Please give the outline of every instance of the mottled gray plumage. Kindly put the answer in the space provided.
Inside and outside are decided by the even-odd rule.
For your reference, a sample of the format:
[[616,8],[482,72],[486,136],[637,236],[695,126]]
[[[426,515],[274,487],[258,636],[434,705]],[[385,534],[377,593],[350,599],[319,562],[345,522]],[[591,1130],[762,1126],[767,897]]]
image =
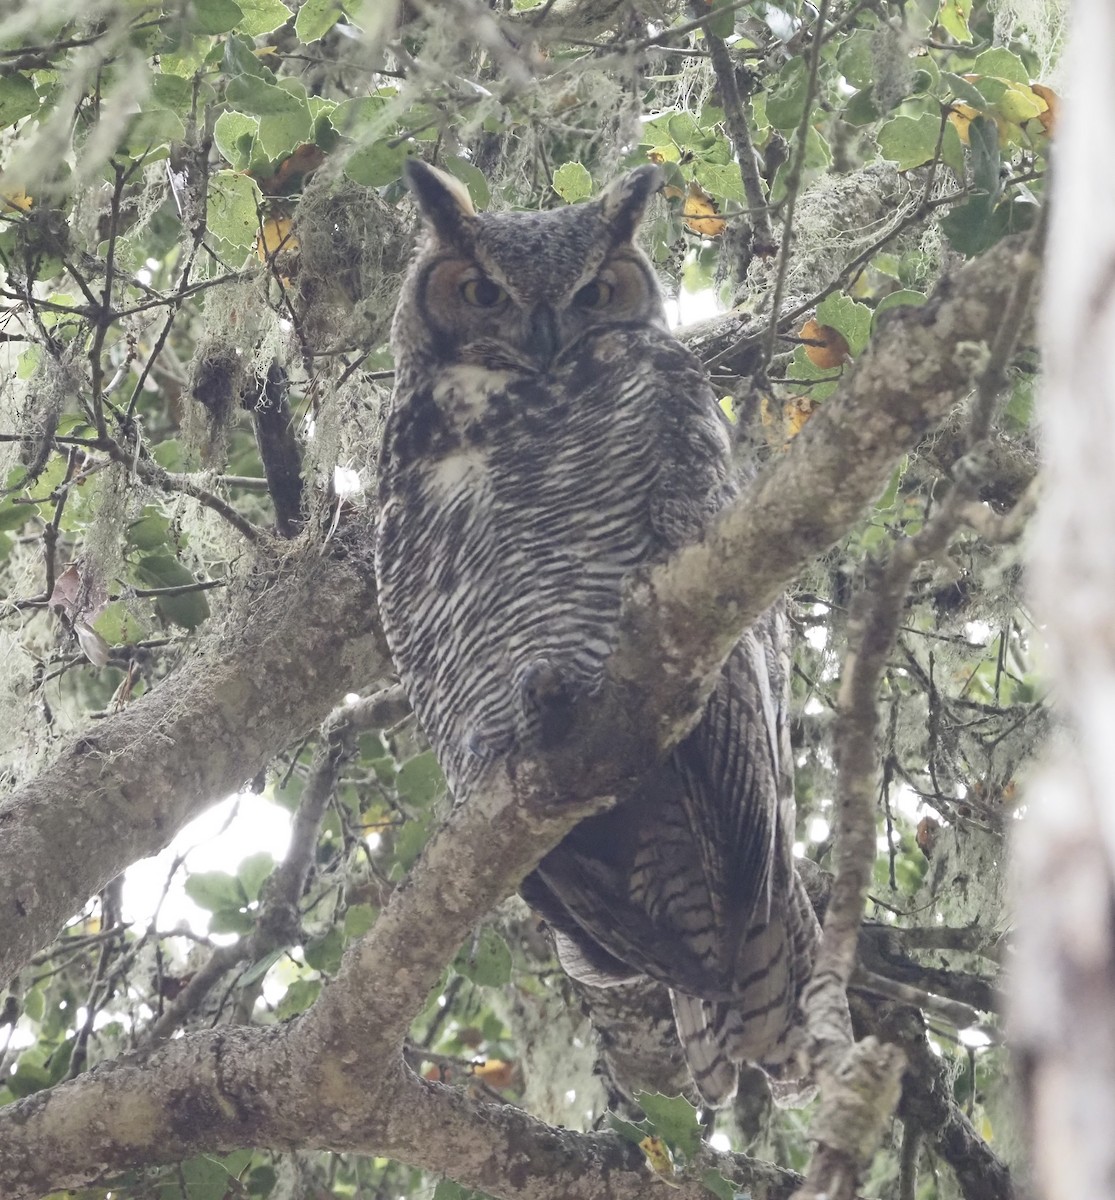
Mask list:
[[[586,204],[533,213],[475,214],[461,185],[415,160],[407,173],[427,224],[421,248],[405,280],[393,328],[397,386],[383,446],[377,564],[383,621],[397,668],[458,801],[466,800],[495,758],[545,736],[543,692],[555,683],[570,697],[595,686],[615,641],[623,576],[694,539],[736,490],[725,421],[700,363],[669,334],[653,268],[631,241],[645,205],[662,181],[657,167],[638,168]],[[736,1087],[737,1061],[781,1061],[815,944],[817,925],[792,863],[794,818],[785,704],[787,684],[784,619],[776,609],[743,636],[726,665],[702,720],[636,799],[578,826],[523,884],[523,895],[550,922],[564,968],[596,986],[648,975],[672,988],[676,1022],[694,1080],[709,1103],[725,1103]]]

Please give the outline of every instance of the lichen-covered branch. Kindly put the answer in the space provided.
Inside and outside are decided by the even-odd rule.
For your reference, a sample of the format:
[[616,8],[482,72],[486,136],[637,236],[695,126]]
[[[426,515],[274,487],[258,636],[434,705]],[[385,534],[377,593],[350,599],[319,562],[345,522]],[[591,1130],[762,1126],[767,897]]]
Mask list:
[[389,675],[389,661],[378,626],[371,567],[358,548],[346,558],[323,556],[315,545],[275,559],[257,558],[224,629],[201,644],[198,655],[178,670],[170,684],[156,688],[74,740],[39,776],[18,788],[0,804],[0,980],[7,980],[99,889],[137,859],[162,850],[186,821],[254,776],[297,736],[323,719],[339,695]]

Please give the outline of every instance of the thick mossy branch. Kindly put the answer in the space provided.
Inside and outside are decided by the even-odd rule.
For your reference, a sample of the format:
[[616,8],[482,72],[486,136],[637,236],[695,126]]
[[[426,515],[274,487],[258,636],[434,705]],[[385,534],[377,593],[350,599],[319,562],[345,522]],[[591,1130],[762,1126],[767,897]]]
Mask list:
[[364,532],[348,558],[330,557],[311,544],[285,557],[259,557],[238,587],[239,599],[225,627],[203,642],[197,655],[170,679],[75,739],[46,770],[0,803],[0,981],[7,981],[101,887],[138,859],[159,852],[188,820],[250,779],[305,730],[323,719],[341,694],[387,677],[391,667],[378,625],[374,586]]

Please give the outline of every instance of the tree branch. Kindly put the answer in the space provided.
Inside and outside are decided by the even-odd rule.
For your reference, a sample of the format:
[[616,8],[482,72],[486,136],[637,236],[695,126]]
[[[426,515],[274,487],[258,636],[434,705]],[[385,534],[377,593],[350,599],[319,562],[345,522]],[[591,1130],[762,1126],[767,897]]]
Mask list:
[[[346,559],[323,557],[317,546],[307,545],[286,560],[257,560],[250,577],[242,582],[225,626],[203,641],[199,654],[161,685],[75,739],[39,776],[16,790],[0,804],[0,980],[8,980],[33,953],[46,944],[85,900],[137,859],[160,851],[189,819],[251,778],[299,734],[323,719],[339,694],[388,675],[389,660],[378,625],[371,566],[358,549]],[[353,541],[366,540],[366,533],[355,531]]]

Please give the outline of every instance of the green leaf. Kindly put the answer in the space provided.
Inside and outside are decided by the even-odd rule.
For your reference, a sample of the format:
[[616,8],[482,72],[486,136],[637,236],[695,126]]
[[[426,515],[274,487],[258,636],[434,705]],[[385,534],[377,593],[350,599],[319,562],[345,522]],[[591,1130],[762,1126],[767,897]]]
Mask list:
[[474,205],[479,209],[486,208],[490,199],[490,191],[487,180],[483,173],[470,162],[457,156],[448,155],[443,158],[442,163],[447,170],[466,185]]
[[286,951],[283,947],[270,952],[250,966],[239,978],[240,984],[245,985],[253,983],[263,978],[272,967],[285,956]]
[[271,854],[264,851],[249,856],[242,861],[237,870],[237,877],[249,901],[258,900],[262,885],[275,869],[275,861]]
[[339,928],[334,927],[320,937],[307,942],[304,948],[304,956],[306,964],[325,974],[333,974],[339,968],[343,954],[343,935]]
[[830,326],[840,332],[848,343],[849,349],[853,357],[858,357],[866,346],[870,333],[873,311],[866,306],[841,293],[834,293],[819,304],[816,313],[817,319],[821,324]]
[[41,988],[31,988],[23,995],[22,1010],[24,1015],[34,1022],[38,1022],[42,1020],[45,1008],[45,998]]
[[997,126],[991,118],[982,115],[973,119],[968,126],[969,148],[972,160],[972,177],[974,186],[992,198],[997,198],[1001,190],[1000,171],[1001,161]]
[[697,182],[716,198],[744,203],[746,199],[739,167],[735,164],[719,164],[698,160],[695,167],[695,177]]
[[187,28],[194,33],[212,35],[225,33],[235,28],[244,16],[243,10],[232,0],[195,0],[188,10]]
[[191,873],[185,882],[184,889],[187,896],[200,907],[212,913],[220,909],[243,907],[248,901],[240,883],[236,878],[224,872],[211,871]]
[[1014,381],[1010,399],[1003,410],[1004,416],[1015,428],[1024,431],[1032,424],[1035,405],[1035,385],[1036,377],[1032,375],[1022,375]]
[[362,144],[368,144],[385,131],[389,123],[385,116],[387,105],[386,101],[379,97],[361,97],[355,99],[344,101],[328,114],[329,123],[341,135]]
[[177,439],[167,439],[156,445],[152,451],[152,457],[162,466],[170,471],[182,470],[186,464],[186,457],[181,444]]
[[511,975],[511,954],[504,940],[491,927],[484,927],[475,942],[466,944],[454,960],[453,967],[460,974],[481,986],[499,987],[509,982]]
[[867,29],[857,29],[841,41],[837,55],[837,64],[846,81],[857,89],[868,88],[874,83],[877,71],[876,64],[875,45],[876,33]]
[[853,126],[861,126],[866,125],[878,119],[880,115],[874,97],[872,88],[868,87],[856,92],[849,100],[843,111],[843,120]]
[[275,1013],[278,1020],[286,1020],[306,1010],[314,1003],[322,988],[322,981],[318,979],[299,979],[290,984],[282,998],[276,1006]]
[[202,1155],[179,1164],[177,1170],[183,1194],[190,1197],[190,1200],[224,1200],[228,1193],[230,1179],[234,1177],[228,1168],[218,1159],[206,1155]]
[[396,785],[400,795],[412,805],[422,807],[428,806],[432,801],[444,792],[445,786],[444,776],[433,752],[424,752],[403,764],[396,777]]
[[908,289],[902,289],[889,294],[879,301],[874,311],[876,321],[880,314],[890,309],[905,306],[919,307],[925,304],[928,298],[925,293]]
[[239,111],[261,116],[303,116],[308,130],[310,120],[309,108],[305,98],[293,94],[285,88],[259,77],[239,76],[230,81],[226,90],[226,99]]
[[139,518],[129,524],[125,537],[126,545],[144,551],[152,551],[164,546],[168,541],[171,522],[159,509],[152,505],[147,505]]
[[150,100],[154,104],[181,113],[188,111],[192,102],[193,90],[193,81],[182,76],[162,72],[153,76]]
[[766,116],[771,125],[780,130],[789,131],[796,129],[802,118],[808,93],[808,77],[805,63],[801,56],[790,60],[782,67],[767,98],[766,107]]
[[109,604],[97,618],[92,627],[111,646],[129,645],[138,642],[145,636],[147,629],[134,615],[123,602],[118,601]]
[[885,513],[893,510],[899,491],[900,486],[909,465],[909,457],[905,455],[899,465],[892,474],[891,480],[886,490],[876,503],[875,507],[876,513]]
[[932,160],[935,154],[940,132],[940,119],[930,114],[923,114],[919,117],[899,116],[885,123],[878,131],[876,136],[880,151],[885,159],[896,163],[899,170],[909,170]]
[[363,936],[374,924],[379,911],[373,906],[368,904],[351,905],[345,912],[344,923],[344,934],[346,941]]
[[936,21],[956,40],[962,43],[969,43],[973,40],[968,24],[972,6],[972,0],[941,0]]
[[259,227],[258,211],[262,196],[256,183],[245,175],[232,171],[215,172],[210,181],[208,203],[208,227],[216,235],[236,247],[252,247],[255,241]]
[[984,110],[988,103],[982,92],[975,86],[961,76],[950,72],[941,72],[941,79],[948,87],[949,91],[957,100],[970,105],[980,110]]
[[735,1200],[738,1193],[735,1185],[714,1169],[708,1168],[700,1175],[701,1184],[721,1200]]
[[40,102],[35,86],[24,74],[0,75],[0,128],[8,126],[25,117],[38,111]]
[[260,118],[258,143],[264,155],[272,161],[286,158],[300,145],[312,139],[312,123],[308,106],[300,111],[273,115],[265,115]]
[[945,126],[941,152],[941,159],[945,165],[955,172],[959,178],[963,178],[966,171],[966,150],[955,124],[949,120]]
[[301,42],[308,43],[318,40],[332,28],[343,14],[343,10],[337,0],[306,0],[299,10],[295,22],[295,31]]
[[432,810],[426,810],[406,822],[393,843],[397,870],[392,873],[395,878],[410,867],[420,854],[432,831],[433,821]]
[[608,1124],[611,1129],[632,1144],[637,1145],[645,1139],[651,1131],[647,1122],[635,1124],[625,1120],[610,1112],[608,1112]]
[[22,528],[37,510],[34,505],[20,504],[14,503],[14,497],[9,497],[0,502],[0,530],[17,530]]
[[286,23],[292,16],[291,9],[280,0],[236,0],[244,15],[237,28],[242,34],[253,38],[271,32]]
[[254,44],[250,39],[237,35],[226,38],[222,64],[222,73],[232,79],[243,77],[257,78],[274,84],[277,76],[261,60],[255,52]]
[[148,154],[154,149],[182,141],[185,135],[184,123],[177,113],[168,109],[152,107],[137,114],[129,123],[122,144],[133,156]]
[[[211,615],[208,601],[203,591],[192,591],[174,595],[158,596],[155,600],[155,608],[164,619],[188,629],[195,628]],[[158,588],[178,587],[198,583],[192,573],[180,562],[168,554],[148,555],[140,560],[136,568],[137,576],[151,587]]]
[[969,257],[981,252],[994,243],[993,202],[989,196],[975,196],[966,203],[955,208],[940,221],[940,227],[954,248]]
[[8,1088],[17,1099],[23,1098],[51,1086],[53,1082],[49,1072],[43,1067],[28,1063],[21,1062],[16,1071],[6,1077],[5,1083]]
[[345,167],[345,173],[353,182],[372,187],[382,187],[401,178],[403,165],[410,151],[407,143],[393,144],[394,139],[380,139],[367,146],[360,147],[351,155]]
[[226,111],[219,116],[214,126],[214,138],[221,155],[238,171],[249,169],[254,163],[256,156],[255,146],[260,126],[259,118],[234,111]]
[[718,38],[723,39],[731,37],[735,30],[735,5],[734,0],[713,0],[712,9],[707,21],[707,28],[712,35]]
[[240,936],[246,936],[252,933],[255,927],[255,918],[253,914],[242,908],[220,908],[211,915],[209,923],[209,932],[219,934],[234,934]]
[[682,1096],[669,1097],[651,1093],[636,1093],[636,1100],[653,1126],[656,1134],[660,1136],[673,1148],[680,1151],[690,1158],[696,1155],[701,1143],[701,1128],[697,1118],[697,1110]]
[[585,200],[592,194],[593,186],[591,177],[587,169],[579,162],[566,162],[555,170],[553,176],[553,188],[568,203],[574,203]]
[[1029,73],[1021,59],[1015,54],[1003,47],[993,47],[982,52],[976,56],[970,73],[1000,78],[1028,85],[1030,81]]
[[468,1189],[453,1181],[443,1178],[438,1181],[433,1194],[433,1200],[478,1200],[483,1194]]

